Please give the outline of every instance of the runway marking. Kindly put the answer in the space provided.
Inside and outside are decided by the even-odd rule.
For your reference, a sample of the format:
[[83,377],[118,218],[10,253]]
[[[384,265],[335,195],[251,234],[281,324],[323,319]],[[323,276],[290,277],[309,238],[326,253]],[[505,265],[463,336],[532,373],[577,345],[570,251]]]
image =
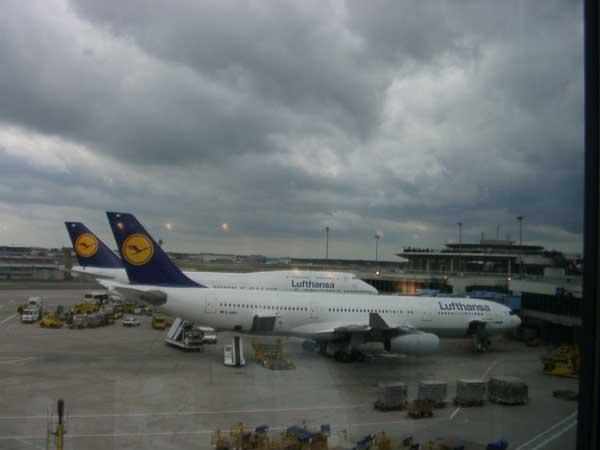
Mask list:
[[575,420],[569,424],[562,429],[557,433],[556,433],[536,446],[529,450],[538,450],[542,448],[568,431],[576,425],[578,421],[576,420]]
[[23,358],[10,358],[6,360],[0,360],[0,364],[16,364],[20,363],[22,364],[32,360],[36,358],[34,357],[25,357]]
[[[105,414],[69,414],[70,419],[102,418],[117,417],[141,417],[164,416],[181,416],[204,415],[235,414],[270,413],[295,412],[321,410],[335,410],[344,409],[363,408],[371,403],[364,403],[362,404],[330,406],[304,407],[280,409],[262,409],[240,410],[204,411],[182,411],[160,412],[117,413]],[[33,415],[29,416],[0,416],[0,420],[20,420],[35,419],[33,420],[47,419],[47,415]]]
[[18,315],[18,313],[15,313],[11,316],[10,316],[2,321],[0,322],[0,326],[1,325],[7,322],[12,319]]
[[45,448],[34,445],[34,444],[23,439],[14,439],[16,440],[31,447],[35,448],[39,450],[46,450]]
[[460,410],[461,408],[460,406],[455,409],[455,410],[451,415],[449,419],[450,420],[452,420]]
[[496,364],[498,363],[498,360],[495,360],[486,370],[482,376],[481,378],[485,378]]
[[538,449],[542,446],[561,435],[577,423],[577,410],[571,414],[539,434],[517,447],[515,450],[522,450],[530,444],[542,437],[553,431],[557,428],[563,425],[570,420],[575,419],[572,423],[568,424],[565,429],[562,430],[551,438],[543,442],[530,450]]

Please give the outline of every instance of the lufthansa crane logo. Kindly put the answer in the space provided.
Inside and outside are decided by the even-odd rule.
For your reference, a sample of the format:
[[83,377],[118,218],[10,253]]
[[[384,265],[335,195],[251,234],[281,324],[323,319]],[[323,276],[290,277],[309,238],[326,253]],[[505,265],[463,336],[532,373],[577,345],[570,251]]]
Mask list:
[[122,249],[122,253],[124,257],[130,264],[138,266],[146,264],[153,257],[154,248],[151,240],[147,236],[140,234],[135,234],[128,237],[123,244]]
[[75,242],[75,250],[78,255],[82,257],[88,258],[93,256],[97,252],[99,247],[98,240],[92,235],[88,233],[79,235]]

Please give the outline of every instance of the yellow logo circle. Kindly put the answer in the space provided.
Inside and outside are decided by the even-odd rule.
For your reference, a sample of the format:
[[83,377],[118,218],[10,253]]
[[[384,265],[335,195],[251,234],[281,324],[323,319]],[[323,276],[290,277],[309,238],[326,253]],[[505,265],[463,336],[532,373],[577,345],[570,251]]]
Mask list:
[[154,248],[151,240],[147,236],[140,234],[135,234],[128,237],[123,244],[122,249],[122,253],[124,257],[130,264],[138,266],[146,264],[153,256]]
[[86,233],[80,235],[75,242],[75,250],[78,255],[84,257],[88,258],[93,256],[98,250],[99,246],[97,239],[91,234]]

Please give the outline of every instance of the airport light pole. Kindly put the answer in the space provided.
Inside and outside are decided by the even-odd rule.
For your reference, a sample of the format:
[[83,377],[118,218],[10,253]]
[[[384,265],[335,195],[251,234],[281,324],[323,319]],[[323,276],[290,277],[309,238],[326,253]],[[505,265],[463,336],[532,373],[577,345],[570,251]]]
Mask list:
[[378,262],[378,254],[379,240],[381,237],[381,235],[378,231],[374,236],[376,243],[375,261]]
[[325,229],[326,233],[326,249],[325,259],[327,263],[328,261],[328,253],[329,235],[330,228],[328,225]]
[[457,224],[459,228],[459,247],[458,266],[458,270],[460,274],[462,271],[462,266],[461,268],[462,262],[461,254],[462,252],[462,229],[463,223],[461,222],[457,222]]
[[519,269],[520,273],[520,278],[523,278],[523,272],[522,243],[522,228],[524,216],[521,215],[516,218],[518,220],[519,224],[519,239],[520,265]]

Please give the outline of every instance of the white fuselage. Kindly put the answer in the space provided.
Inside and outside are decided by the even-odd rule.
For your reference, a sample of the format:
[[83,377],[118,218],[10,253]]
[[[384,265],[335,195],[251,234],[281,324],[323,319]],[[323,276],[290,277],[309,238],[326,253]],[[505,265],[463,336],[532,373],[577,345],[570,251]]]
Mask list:
[[[292,270],[290,271],[267,271],[244,273],[201,272],[187,271],[183,273],[195,282],[214,288],[225,289],[234,289],[256,291],[301,291],[325,293],[364,294],[378,294],[377,290],[351,273],[341,272],[307,271]],[[113,280],[125,283],[129,282],[126,272],[124,268],[101,268],[76,266],[71,270],[76,274],[85,274]]]
[[390,327],[414,328],[421,331],[433,333],[441,337],[458,337],[465,336],[471,322],[476,321],[485,322],[486,332],[492,334],[515,328],[520,325],[520,319],[511,313],[509,308],[493,302],[475,299],[357,295],[322,294],[293,292],[240,291],[236,290],[203,288],[174,288],[139,286],[131,287],[142,290],[159,290],[167,294],[167,302],[159,308],[171,315],[195,321],[219,330],[231,330],[250,333],[255,317],[276,317],[275,328],[271,334],[326,339],[331,338],[335,329],[355,325],[362,326],[369,325],[369,312],[378,313]]

